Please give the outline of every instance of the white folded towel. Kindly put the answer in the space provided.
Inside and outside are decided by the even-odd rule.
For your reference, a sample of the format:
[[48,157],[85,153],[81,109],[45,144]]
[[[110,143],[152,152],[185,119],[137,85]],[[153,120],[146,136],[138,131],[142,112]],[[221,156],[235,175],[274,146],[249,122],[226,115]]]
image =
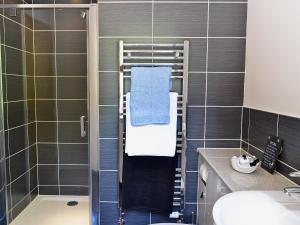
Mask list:
[[170,94],[170,124],[154,124],[142,126],[132,126],[130,121],[130,93],[126,93],[126,141],[125,152],[130,156],[163,156],[174,157],[176,151],[177,125],[177,103],[178,93],[172,92]]

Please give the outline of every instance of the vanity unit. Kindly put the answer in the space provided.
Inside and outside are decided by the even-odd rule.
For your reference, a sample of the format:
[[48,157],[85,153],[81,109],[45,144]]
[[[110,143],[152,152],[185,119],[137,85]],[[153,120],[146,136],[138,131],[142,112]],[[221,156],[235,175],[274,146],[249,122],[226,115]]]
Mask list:
[[238,156],[242,154],[247,154],[244,150],[240,149],[198,149],[199,155],[199,168],[201,168],[199,172],[198,197],[198,224],[205,225],[213,225],[214,221],[212,212],[214,205],[219,198],[231,192],[246,191],[280,191],[282,192],[285,187],[293,187],[297,185],[289,180],[287,178],[276,172],[272,175],[260,167],[254,172],[250,174],[243,174],[233,170],[230,162],[231,156]]

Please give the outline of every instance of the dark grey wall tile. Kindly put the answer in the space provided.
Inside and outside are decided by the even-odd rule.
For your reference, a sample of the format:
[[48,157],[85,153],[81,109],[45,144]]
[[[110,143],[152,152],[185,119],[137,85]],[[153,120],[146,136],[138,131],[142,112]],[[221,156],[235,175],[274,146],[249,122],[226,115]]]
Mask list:
[[117,138],[118,136],[118,107],[100,107],[99,110],[99,115],[100,123],[99,127],[100,131],[100,138]]
[[34,122],[36,117],[35,112],[35,100],[31,100],[27,101],[27,122],[29,123]]
[[[3,218],[4,217],[6,213],[5,204],[6,199],[5,198],[5,193],[6,192],[2,191],[0,193],[0,218]],[[3,223],[0,223],[1,224]],[[4,222],[3,224],[4,225]]]
[[58,165],[39,165],[38,167],[39,185],[58,185]]
[[100,223],[101,225],[112,224],[116,223],[117,225],[119,218],[119,212],[118,203],[101,203],[100,201],[100,213],[101,211]]
[[[192,223],[192,219],[194,222],[196,218],[195,218],[197,214],[197,204],[195,203],[191,204],[185,204],[185,208],[184,219],[185,223]],[[193,216],[193,220],[192,218]]]
[[26,53],[25,61],[26,63],[26,70],[25,74],[28,76],[34,76],[34,55],[30,53]]
[[7,47],[4,47],[5,53],[5,72],[8,74],[15,74],[22,75],[26,72],[23,69],[23,55],[26,53],[21,51]]
[[118,140],[116,139],[101,139],[100,142],[100,170],[117,170],[118,168]]
[[189,107],[187,110],[187,137],[193,139],[203,139],[204,135],[204,122],[205,116],[204,118],[205,109],[201,107],[197,108],[199,107],[195,108]]
[[[8,139],[9,145],[9,150],[10,154],[13,154],[23,149],[28,146],[27,139],[27,134],[26,129],[27,131],[27,126],[23,126],[19,127],[9,130],[9,141]],[[17,140],[19,141],[16,141]]]
[[59,195],[59,187],[57,186],[44,186],[40,185],[39,188],[39,194],[42,195]]
[[188,140],[187,143],[187,147],[186,158],[187,156],[186,169],[188,171],[198,171],[198,157],[199,153],[197,152],[197,148],[203,148],[204,146],[204,141],[196,140]]
[[129,210],[125,215],[125,220],[128,224],[137,225],[147,225],[151,223],[150,218],[150,212],[145,212],[141,211]]
[[12,103],[7,103],[7,110],[8,114],[7,116],[8,128],[11,128],[25,124],[27,119],[26,110],[26,102],[10,102]]
[[27,181],[29,178],[29,173],[26,173],[21,177],[11,184],[11,192],[12,202],[12,206],[14,206],[24,198],[29,192],[29,186]]
[[209,27],[209,36],[214,37],[245,37],[246,35],[247,12],[247,4],[231,4],[225,3],[227,4],[210,4]]
[[198,173],[196,172],[187,172],[186,175],[186,202],[192,202],[196,203],[197,201],[197,197],[198,177]]
[[36,93],[37,99],[55,99],[56,97],[56,81],[54,77],[37,77],[35,78],[36,86]]
[[56,55],[57,75],[58,76],[87,76],[87,54],[82,54],[78,55]]
[[298,118],[289,117],[285,116],[281,116],[279,117],[278,132],[278,136],[284,140],[284,148],[282,153],[280,156],[280,160],[281,160],[291,166],[298,170],[300,170],[300,142],[299,138],[300,130],[300,119]]
[[264,150],[267,140],[268,136],[277,134],[277,115],[275,114],[270,113],[251,109],[250,112],[250,122],[249,139],[249,143],[262,150]]
[[245,51],[246,39],[209,39],[208,47],[209,45],[208,54],[208,71],[215,72],[245,72]]
[[206,125],[206,139],[240,139],[241,125],[241,118],[242,108],[231,108],[233,107],[227,108],[220,107],[214,108],[216,107],[210,107],[212,108],[207,108]]
[[205,147],[208,148],[240,148],[240,140],[206,140],[205,143]]
[[3,19],[4,23],[5,29],[4,35],[5,33],[5,44],[7,45],[18,49],[22,49],[22,45],[25,43],[22,35],[24,28],[20,25],[5,18]]
[[79,121],[77,122],[59,122],[58,125],[58,142],[65,143],[87,143],[87,139],[88,135],[85,137],[81,137],[80,134],[80,125]]
[[249,150],[249,146],[248,142],[246,142],[242,141],[241,144],[241,148],[246,151],[248,152]]
[[99,4],[99,35],[102,36],[152,36],[151,24],[152,16],[151,9],[152,11],[152,5],[148,3],[142,4],[138,4],[133,3],[129,4]]
[[28,138],[29,146],[35,143],[36,141],[36,122],[29,124],[28,127]]
[[88,148],[88,144],[59,144],[59,155],[60,163],[63,164],[88,164],[88,154],[89,150]]
[[26,92],[24,88],[26,83],[26,78],[22,76],[20,76],[6,75],[6,97],[7,101],[11,101],[24,100],[26,97],[25,92]]
[[242,140],[247,141],[245,142],[249,142],[249,127],[250,129],[249,124],[249,119],[250,113],[249,115],[250,110],[249,108],[243,107],[243,113],[242,130]]
[[26,206],[30,203],[30,196],[29,194],[26,196],[19,202],[15,205],[11,212],[12,214],[12,219],[15,219],[20,212],[24,210]]
[[36,120],[35,117],[36,119],[35,108],[36,110],[35,104],[35,100],[29,100],[28,102],[27,100],[27,105],[28,123],[34,122]]
[[87,99],[87,78],[85,77],[58,77],[57,82],[57,98],[60,99]]
[[38,163],[41,164],[57,164],[58,162],[58,151],[57,144],[46,144],[38,143]]
[[33,30],[25,29],[25,50],[29,52],[30,52],[30,53],[33,57]]
[[190,73],[189,76],[188,96],[188,104],[191,105],[203,106],[205,105],[205,101],[206,83],[206,74],[204,73]]
[[35,88],[34,77],[27,77],[27,99],[29,99],[34,100],[35,98]]
[[0,225],[7,225],[6,216],[4,216],[0,221]]
[[30,147],[29,150],[29,167],[32,168],[35,166],[36,166],[37,162],[37,154],[36,145],[34,145]]
[[37,122],[37,138],[38,142],[56,142],[57,138],[57,126],[56,122]]
[[[35,54],[35,75],[38,76],[55,76],[55,55],[51,54],[47,55],[39,55]],[[57,57],[59,57],[58,55]]]
[[74,166],[64,165],[59,167],[59,172],[60,184],[63,185],[88,185],[88,166],[86,165],[78,165]]
[[36,107],[37,119],[39,121],[53,121],[57,120],[56,109],[56,101],[54,100],[37,100],[36,103],[37,103]]
[[244,74],[208,74],[207,81],[207,105],[214,106],[242,106],[243,104],[244,88]]
[[53,8],[51,9],[42,9],[34,10],[34,30],[55,30],[54,23],[54,10]]
[[44,31],[38,32],[40,31],[35,31],[34,33],[34,37],[35,53],[54,53],[55,51],[55,35],[53,31]]
[[195,37],[206,36],[206,32],[207,30],[206,26],[207,20],[207,4],[172,4],[154,3],[154,15],[153,28],[154,36],[166,36],[189,37]]
[[118,90],[119,74],[117,73],[100,72],[99,75],[99,104],[102,105],[117,105],[119,96],[118,95]]
[[59,100],[57,101],[58,107],[58,120],[61,121],[79,121],[80,117],[83,116],[87,116],[87,108],[88,108],[87,104],[87,100]]
[[74,186],[60,186],[60,194],[62,195],[66,195],[79,196],[77,195],[84,196],[88,196],[89,192],[89,188],[88,187]]
[[86,53],[87,51],[87,32],[85,31],[66,31],[68,32],[62,31],[60,31],[56,33],[56,52],[59,53]]
[[106,171],[100,171],[100,200],[103,201],[118,201],[118,195],[119,197],[118,190],[118,172]]
[[28,159],[28,150],[24,150],[10,157],[10,182],[14,181],[17,178],[26,172],[28,168],[28,163],[27,165]]
[[[81,9],[64,9],[60,8],[55,10],[56,22],[56,29],[59,30],[86,30],[87,28],[87,22],[86,17],[84,18],[81,17],[81,13],[85,10]],[[78,2],[78,1],[79,0],[75,1]]]

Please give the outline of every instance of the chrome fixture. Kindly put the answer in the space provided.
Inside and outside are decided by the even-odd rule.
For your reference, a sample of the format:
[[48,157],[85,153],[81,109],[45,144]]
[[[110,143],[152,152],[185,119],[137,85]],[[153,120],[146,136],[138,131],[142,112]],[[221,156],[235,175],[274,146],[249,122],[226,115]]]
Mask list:
[[81,18],[84,19],[85,19],[86,15],[86,13],[87,12],[83,11],[81,13]]
[[[300,187],[287,187],[283,189],[284,193],[290,196],[293,194],[299,195],[300,197]],[[297,172],[293,172],[289,173],[289,176],[292,177],[300,178],[300,173],[298,170]]]
[[86,130],[85,122],[86,122],[85,118],[87,118],[85,116],[81,116],[80,119],[80,129],[81,137],[85,137],[87,133]]
[[292,172],[288,175],[291,177],[299,177],[300,179],[300,172],[299,171],[297,172]]

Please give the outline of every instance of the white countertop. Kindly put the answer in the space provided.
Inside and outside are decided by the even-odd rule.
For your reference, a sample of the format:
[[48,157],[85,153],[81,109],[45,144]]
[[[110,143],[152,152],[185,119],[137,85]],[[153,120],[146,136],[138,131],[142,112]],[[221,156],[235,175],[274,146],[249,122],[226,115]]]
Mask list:
[[250,174],[244,174],[236,171],[232,168],[230,160],[231,156],[238,156],[241,154],[247,154],[244,150],[238,149],[203,149],[199,148],[198,151],[203,158],[212,168],[216,173],[224,182],[232,192],[238,191],[253,190],[258,190],[262,191],[271,190],[283,190],[284,187],[292,187],[297,186],[296,184],[277,172],[272,175],[260,167],[254,172]]

